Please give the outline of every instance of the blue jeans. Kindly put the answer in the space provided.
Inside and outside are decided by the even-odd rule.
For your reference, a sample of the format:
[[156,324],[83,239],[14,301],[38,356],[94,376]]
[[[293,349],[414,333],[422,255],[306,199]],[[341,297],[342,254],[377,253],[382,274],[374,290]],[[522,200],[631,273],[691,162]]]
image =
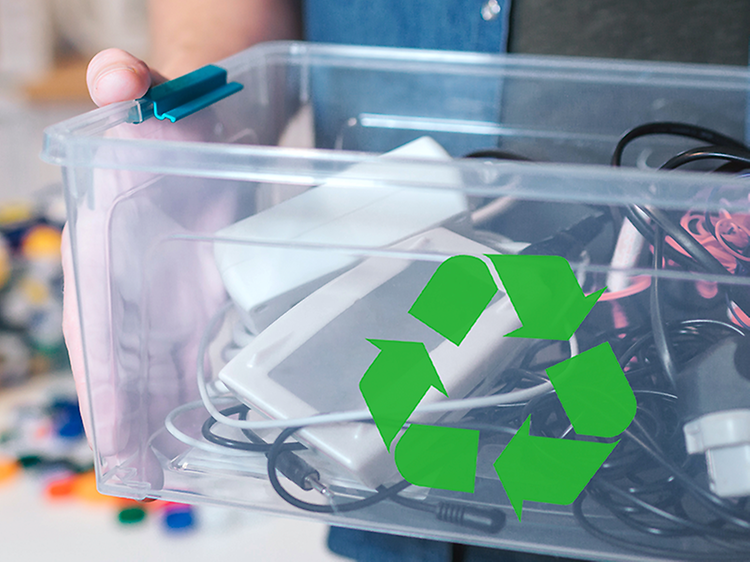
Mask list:
[[502,9],[496,18],[485,20],[481,11],[482,2],[467,2],[463,0],[345,0],[304,0],[304,16],[305,38],[312,41],[331,43],[453,50],[496,53],[505,52],[507,47],[510,7],[510,0],[499,0]]
[[532,562],[574,562],[567,559],[531,554],[519,553],[479,547],[453,544],[410,537],[406,537],[345,528],[331,527],[328,539],[328,547],[333,553],[361,562]]

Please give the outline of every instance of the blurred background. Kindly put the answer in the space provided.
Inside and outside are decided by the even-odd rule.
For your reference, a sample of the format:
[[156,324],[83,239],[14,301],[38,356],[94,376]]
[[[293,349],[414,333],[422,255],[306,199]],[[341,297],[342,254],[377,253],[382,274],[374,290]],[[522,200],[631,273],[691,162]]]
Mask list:
[[[41,148],[42,131],[45,126],[93,107],[86,92],[85,77],[86,62],[98,51],[109,46],[119,46],[141,57],[148,56],[148,18],[145,0],[0,0],[0,186],[0,198],[4,200],[21,197],[59,180],[59,169],[39,163],[38,153]],[[34,144],[35,150],[28,150]]]
[[65,218],[60,169],[40,161],[44,127],[95,108],[87,94],[85,76],[87,62],[98,50],[115,45],[148,59],[148,18],[145,0],[0,0],[0,541],[3,559],[38,560],[54,556],[56,560],[157,560],[169,557],[186,561],[249,555],[256,560],[341,560],[326,549],[327,528],[324,524],[275,518],[224,508],[198,507],[162,502],[139,503],[100,496],[94,485],[92,454],[84,435],[61,332],[62,284],[60,261],[60,234]]
[[[61,310],[60,232],[65,219],[60,169],[42,162],[39,157],[45,126],[94,108],[86,93],[85,76],[86,62],[106,41],[107,34],[146,55],[145,1],[124,1],[0,0],[0,389],[18,387],[35,376],[68,370],[60,326]],[[125,14],[132,16],[134,25],[119,27],[117,20],[129,21]]]

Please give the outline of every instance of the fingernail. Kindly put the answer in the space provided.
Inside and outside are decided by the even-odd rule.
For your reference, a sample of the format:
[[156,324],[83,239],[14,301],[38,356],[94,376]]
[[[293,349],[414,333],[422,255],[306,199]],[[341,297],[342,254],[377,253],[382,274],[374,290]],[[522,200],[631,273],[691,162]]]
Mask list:
[[95,102],[99,105],[134,99],[142,94],[141,90],[142,86],[138,77],[136,70],[128,66],[118,66],[108,70],[97,77],[93,90],[93,97]]

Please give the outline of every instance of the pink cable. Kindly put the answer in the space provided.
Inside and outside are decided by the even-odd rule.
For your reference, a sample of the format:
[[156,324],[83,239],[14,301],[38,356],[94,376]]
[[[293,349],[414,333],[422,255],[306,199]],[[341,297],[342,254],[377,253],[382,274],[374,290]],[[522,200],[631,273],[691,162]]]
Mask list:
[[647,275],[635,276],[632,284],[625,289],[614,292],[605,292],[598,300],[598,302],[603,302],[615,300],[631,296],[639,293],[650,287],[651,283],[651,278]]

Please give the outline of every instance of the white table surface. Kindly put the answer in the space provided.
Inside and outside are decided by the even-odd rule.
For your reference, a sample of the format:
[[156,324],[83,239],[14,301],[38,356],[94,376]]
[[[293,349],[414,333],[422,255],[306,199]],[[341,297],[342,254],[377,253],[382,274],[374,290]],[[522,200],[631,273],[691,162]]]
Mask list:
[[[285,519],[236,509],[199,507],[197,513],[199,524],[196,530],[185,534],[170,534],[163,529],[161,515],[152,512],[141,525],[124,526],[117,521],[118,508],[110,504],[89,503],[77,498],[50,500],[44,496],[44,484],[39,477],[29,473],[20,473],[12,479],[0,482],[0,560],[72,562],[103,561],[155,561],[176,560],[182,562],[286,561],[329,562],[346,560],[331,553],[326,546],[327,526],[317,522]],[[0,428],[4,428],[9,416],[15,405],[55,389],[71,389],[71,376],[63,374],[52,377],[35,378],[29,385],[8,390],[0,388]]]

